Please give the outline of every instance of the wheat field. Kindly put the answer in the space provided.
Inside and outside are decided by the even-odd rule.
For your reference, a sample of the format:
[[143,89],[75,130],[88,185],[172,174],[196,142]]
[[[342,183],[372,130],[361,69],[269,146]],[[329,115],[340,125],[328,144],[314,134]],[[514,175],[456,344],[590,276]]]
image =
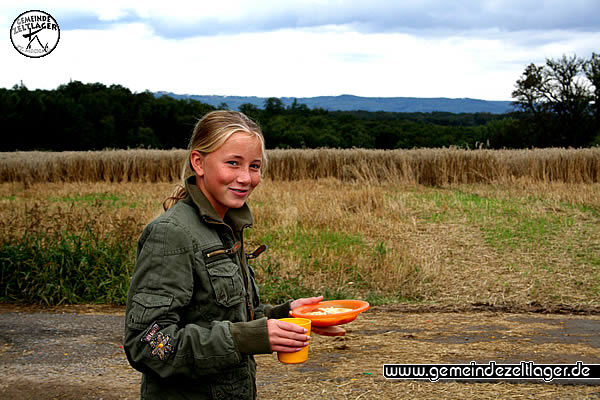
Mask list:
[[[361,149],[267,150],[268,165],[264,177],[275,181],[306,180],[333,178],[343,181],[365,181],[438,186],[449,184],[490,183],[509,183],[520,179],[534,182],[597,183],[600,178],[600,147],[581,149],[564,149],[560,148],[519,150],[487,150],[483,149],[467,150],[455,148],[401,150],[373,150]],[[0,182],[23,182],[27,184],[36,182],[172,182],[179,179],[186,152],[182,150],[163,150],[136,149],[81,152],[22,152],[0,153]]]

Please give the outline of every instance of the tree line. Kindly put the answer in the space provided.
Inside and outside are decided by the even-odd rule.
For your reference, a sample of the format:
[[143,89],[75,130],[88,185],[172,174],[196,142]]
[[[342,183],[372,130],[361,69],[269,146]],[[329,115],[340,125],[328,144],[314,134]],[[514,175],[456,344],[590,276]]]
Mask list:
[[[515,112],[503,114],[475,113],[456,114],[444,112],[422,113],[407,113],[350,111],[332,111],[312,109],[295,101],[286,108],[279,98],[266,99],[263,109],[247,103],[240,106],[240,110],[258,122],[264,132],[267,148],[375,148],[384,149],[458,146],[464,148],[520,148],[558,146],[569,147],[583,147],[600,144],[600,55],[594,53],[589,60],[565,57],[558,60],[548,60],[543,66],[529,65],[514,86]],[[216,108],[192,99],[175,99],[168,96],[156,97],[150,92],[135,93],[120,85],[89,84],[73,81],[52,90],[29,90],[22,83],[10,89],[0,89],[0,122],[4,132],[0,151],[31,150],[98,150],[110,148],[147,148],[166,149],[186,147],[194,125],[200,117]],[[218,108],[228,108],[225,103]]]

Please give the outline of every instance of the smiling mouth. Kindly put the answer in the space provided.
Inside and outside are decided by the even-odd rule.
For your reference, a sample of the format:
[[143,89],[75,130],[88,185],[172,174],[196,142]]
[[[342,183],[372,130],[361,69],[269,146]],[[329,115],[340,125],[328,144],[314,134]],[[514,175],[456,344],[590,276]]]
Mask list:
[[231,190],[237,193],[244,194],[248,192],[248,190],[236,189],[232,188],[229,190]]

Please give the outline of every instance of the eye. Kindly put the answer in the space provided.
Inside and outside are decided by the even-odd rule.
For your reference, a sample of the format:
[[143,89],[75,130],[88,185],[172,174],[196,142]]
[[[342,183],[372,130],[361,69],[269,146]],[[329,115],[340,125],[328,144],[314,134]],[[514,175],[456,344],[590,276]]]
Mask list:
[[260,170],[261,166],[260,164],[253,163],[251,164],[250,165],[251,168],[256,170]]
[[231,165],[236,166],[238,165],[238,162],[234,160],[229,160],[231,161],[226,161],[226,163]]

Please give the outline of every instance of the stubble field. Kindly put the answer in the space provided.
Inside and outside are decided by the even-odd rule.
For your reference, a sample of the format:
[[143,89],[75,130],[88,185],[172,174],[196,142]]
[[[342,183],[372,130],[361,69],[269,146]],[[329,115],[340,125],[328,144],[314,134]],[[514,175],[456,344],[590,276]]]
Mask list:
[[[264,180],[249,199],[256,223],[246,234],[246,251],[265,242],[270,250],[254,262],[264,300],[278,302],[287,298],[322,293],[328,298],[363,298],[374,304],[404,302],[458,309],[484,305],[512,309],[556,310],[561,309],[597,310],[600,304],[600,184],[535,183],[447,185],[442,187],[383,184],[323,179],[279,182]],[[20,182],[0,184],[0,227],[3,233],[3,267],[4,299],[10,300],[52,304],[85,302],[122,303],[127,289],[127,281],[134,262],[136,241],[144,225],[162,211],[161,203],[174,185],[167,183],[38,183],[26,187]],[[9,277],[8,268],[19,269],[19,273]],[[82,274],[73,283],[69,275]],[[38,258],[38,267],[28,257]]]

